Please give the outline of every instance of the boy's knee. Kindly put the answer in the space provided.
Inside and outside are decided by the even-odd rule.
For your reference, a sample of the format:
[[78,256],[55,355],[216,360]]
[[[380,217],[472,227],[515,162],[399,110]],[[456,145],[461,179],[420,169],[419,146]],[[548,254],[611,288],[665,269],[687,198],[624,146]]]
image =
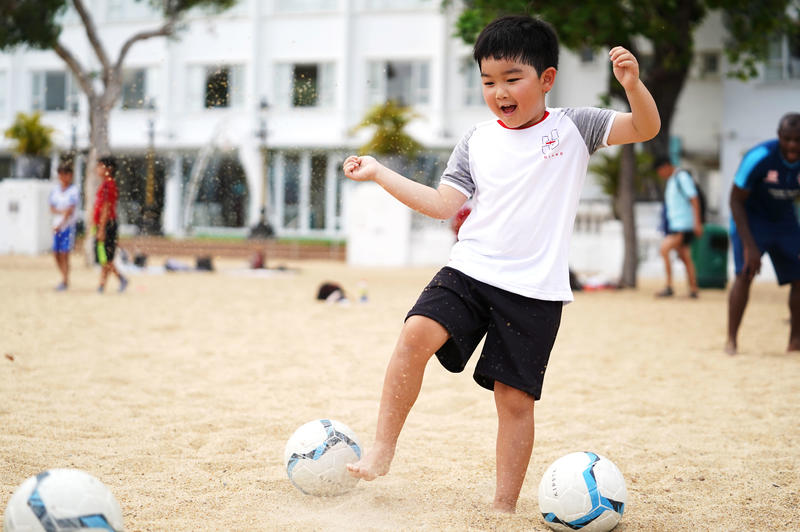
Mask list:
[[494,392],[496,404],[499,412],[505,413],[514,417],[520,417],[532,415],[535,405],[535,401],[534,397],[526,392],[499,382],[495,381]]
[[400,335],[398,343],[398,347],[405,351],[420,352],[424,352],[431,356],[440,347],[448,340],[449,334],[443,326],[434,320],[425,316],[415,315],[409,317],[406,321]]

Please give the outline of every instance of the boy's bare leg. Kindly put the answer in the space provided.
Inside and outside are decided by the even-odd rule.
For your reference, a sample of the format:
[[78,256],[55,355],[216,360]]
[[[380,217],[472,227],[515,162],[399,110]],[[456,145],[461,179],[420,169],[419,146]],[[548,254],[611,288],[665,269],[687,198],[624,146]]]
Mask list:
[[749,297],[749,293],[751,281],[743,272],[735,277],[734,282],[729,294],[728,311],[728,336],[725,348],[725,352],[731,355],[735,355],[737,351],[737,335]]
[[681,245],[678,249],[678,253],[685,266],[690,289],[690,293],[694,293],[698,292],[698,288],[696,274],[696,270],[691,255],[691,249],[689,245]]
[[666,287],[671,288],[672,284],[672,280],[671,263],[669,254],[674,246],[674,239],[671,235],[667,235],[662,242],[660,250],[661,255],[664,262]]
[[800,351],[800,281],[793,281],[791,284],[789,300],[790,316],[790,337],[787,351]]
[[104,287],[106,283],[110,270],[113,265],[109,262],[105,263],[107,264],[102,265],[101,269],[100,280],[100,284],[99,282],[100,287]]
[[68,253],[56,252],[54,254],[57,265],[62,277],[62,282],[65,287],[68,283]]
[[495,381],[494,393],[498,417],[498,428],[496,448],[496,490],[492,509],[509,514],[514,512],[531,456],[534,440],[534,398],[527,393]]
[[347,465],[348,470],[353,476],[367,480],[371,480],[388,473],[399,435],[409,412],[418,397],[427,363],[431,357],[448,339],[449,335],[444,327],[432,319],[421,316],[411,316],[404,325],[386,371],[380,404],[374,446],[359,461]]

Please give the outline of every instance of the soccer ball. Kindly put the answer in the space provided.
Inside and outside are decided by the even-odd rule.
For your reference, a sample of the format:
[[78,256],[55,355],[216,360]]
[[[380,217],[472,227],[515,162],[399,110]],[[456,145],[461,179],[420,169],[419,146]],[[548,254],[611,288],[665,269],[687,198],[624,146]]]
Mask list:
[[9,501],[5,511],[3,523],[3,532],[71,532],[95,530],[104,530],[112,532],[123,532],[123,520],[120,506],[108,488],[96,478],[83,471],[74,469],[51,469],[26,479],[16,490]]
[[627,492],[624,478],[615,464],[610,460],[600,455],[590,452],[574,452],[559,458],[548,467],[541,480],[539,487],[539,507],[547,524],[552,530],[561,531],[581,530],[588,532],[606,532],[614,528],[621,518],[627,498]]
[[305,424],[298,428],[289,439],[285,447],[284,458],[289,479],[301,491],[306,494],[321,496],[339,495],[353,488],[359,480],[350,475],[346,469],[347,464],[358,460],[361,456],[361,446],[354,432],[344,424],[335,420],[319,419]]

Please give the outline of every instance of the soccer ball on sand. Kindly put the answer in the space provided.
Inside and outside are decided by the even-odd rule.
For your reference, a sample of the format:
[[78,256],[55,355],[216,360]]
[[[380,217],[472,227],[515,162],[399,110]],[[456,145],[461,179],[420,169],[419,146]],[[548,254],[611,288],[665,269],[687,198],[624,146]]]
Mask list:
[[539,506],[545,521],[550,528],[557,531],[581,530],[587,532],[606,532],[614,528],[622,516],[627,496],[625,481],[620,471],[612,461],[600,455],[590,452],[574,452],[559,458],[548,467],[541,480],[539,487]]
[[83,471],[75,469],[51,469],[29,478],[20,485],[10,499],[5,511],[3,523],[3,532],[68,532],[105,530],[111,532],[122,532],[123,528],[122,512],[118,503],[108,488],[96,478]]
[[361,456],[361,446],[354,432],[344,424],[335,420],[319,419],[305,424],[298,428],[289,439],[285,448],[284,459],[289,479],[301,492],[312,495],[325,496],[339,495],[353,488],[359,479],[350,475],[346,469],[347,464],[357,461]]

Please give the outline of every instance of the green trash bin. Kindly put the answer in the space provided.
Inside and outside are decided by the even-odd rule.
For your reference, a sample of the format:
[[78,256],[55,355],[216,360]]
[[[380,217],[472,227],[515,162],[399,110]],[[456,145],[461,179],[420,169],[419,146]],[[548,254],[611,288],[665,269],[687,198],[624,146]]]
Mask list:
[[718,288],[722,289],[726,288],[728,267],[727,263],[729,239],[727,230],[721,226],[710,224],[705,224],[702,236],[694,239],[691,245],[691,254],[696,270],[698,287],[703,288]]

